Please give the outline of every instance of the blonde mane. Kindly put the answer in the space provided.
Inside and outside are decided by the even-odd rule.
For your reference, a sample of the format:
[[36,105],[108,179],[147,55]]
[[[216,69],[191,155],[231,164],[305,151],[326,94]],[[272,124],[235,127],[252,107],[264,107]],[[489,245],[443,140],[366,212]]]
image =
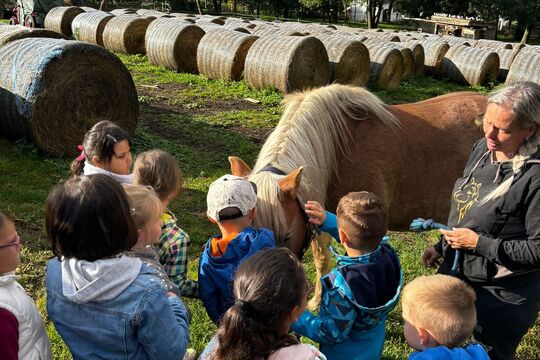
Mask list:
[[360,121],[370,118],[378,119],[384,124],[392,128],[399,127],[399,122],[389,111],[387,106],[380,99],[363,88],[335,84],[310,91],[294,93],[284,98],[284,113],[278,124],[261,149],[250,179],[257,184],[259,199],[257,206],[258,212],[256,226],[264,226],[273,229],[277,239],[282,240],[286,237],[287,224],[284,212],[280,204],[281,194],[277,181],[284,177],[267,171],[259,172],[266,166],[270,165],[288,174],[302,166],[303,168],[300,187],[297,191],[298,197],[302,203],[308,200],[315,200],[324,204],[330,179],[337,170],[337,155],[341,153],[349,157],[352,137],[348,130],[347,121]]

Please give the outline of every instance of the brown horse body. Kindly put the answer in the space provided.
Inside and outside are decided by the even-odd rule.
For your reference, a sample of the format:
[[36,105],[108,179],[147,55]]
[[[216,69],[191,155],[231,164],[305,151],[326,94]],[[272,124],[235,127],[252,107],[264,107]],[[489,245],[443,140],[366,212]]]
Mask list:
[[376,119],[357,122],[348,122],[350,131],[354,140],[349,157],[338,153],[338,173],[334,174],[328,189],[326,205],[331,210],[335,209],[340,198],[351,191],[371,191],[383,197],[389,209],[389,228],[395,230],[402,230],[407,228],[413,218],[420,216],[433,218],[440,222],[446,222],[449,211],[451,191],[455,180],[461,176],[472,146],[482,135],[481,128],[474,122],[482,118],[486,107],[486,96],[468,92],[457,92],[416,103],[392,106],[392,113],[400,122],[402,128],[391,131]]
[[[253,171],[239,158],[230,158],[232,174],[247,176],[258,186],[257,218],[255,225],[273,229],[278,244],[287,246],[299,254],[306,237],[306,226],[300,205],[307,200],[317,200],[333,212],[341,197],[351,191],[370,191],[382,196],[388,207],[390,229],[404,230],[415,216],[430,217],[445,223],[449,210],[450,195],[453,183],[461,175],[472,146],[482,135],[478,122],[486,110],[486,97],[475,93],[463,92],[445,95],[421,102],[388,107],[367,90],[343,85],[333,85],[306,92],[286,96],[284,113],[280,121],[263,146]],[[319,277],[329,271],[330,258],[327,246],[331,239],[327,236],[320,236],[311,244]],[[317,291],[309,307],[316,307],[320,298],[320,284],[317,282]],[[266,170],[270,167],[280,169],[278,173]]]

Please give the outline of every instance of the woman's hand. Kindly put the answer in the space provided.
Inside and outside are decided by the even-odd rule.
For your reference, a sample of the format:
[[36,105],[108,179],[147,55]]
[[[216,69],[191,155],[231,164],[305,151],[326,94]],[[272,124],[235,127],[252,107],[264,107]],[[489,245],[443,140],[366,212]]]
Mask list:
[[305,205],[305,211],[306,213],[309,217],[309,222],[315,225],[319,226],[323,225],[326,220],[326,212],[322,205],[315,201],[308,201]]
[[444,236],[448,244],[454,249],[464,249],[471,250],[475,249],[478,241],[479,235],[473,231],[467,228],[454,228],[451,230],[439,230]]
[[442,261],[442,255],[438,253],[433,245],[431,245],[426,248],[422,258],[424,265],[427,268],[434,268],[440,265]]

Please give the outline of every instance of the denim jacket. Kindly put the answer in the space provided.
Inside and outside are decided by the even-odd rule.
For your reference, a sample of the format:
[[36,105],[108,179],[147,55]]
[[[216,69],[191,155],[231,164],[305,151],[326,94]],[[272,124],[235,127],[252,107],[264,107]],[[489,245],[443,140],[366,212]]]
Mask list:
[[[123,284],[124,289],[112,299],[83,300],[65,295],[67,286],[62,262],[55,258],[48,261],[46,276],[47,311],[58,332],[71,351],[74,359],[158,359],[162,360],[183,358],[189,339],[187,310],[177,296],[168,297],[164,288],[154,270],[141,263],[139,272],[129,284]],[[89,283],[85,288],[92,288],[100,279]],[[101,284],[95,292],[104,291]],[[80,288],[81,292],[89,289]],[[86,294],[92,294],[91,290]]]

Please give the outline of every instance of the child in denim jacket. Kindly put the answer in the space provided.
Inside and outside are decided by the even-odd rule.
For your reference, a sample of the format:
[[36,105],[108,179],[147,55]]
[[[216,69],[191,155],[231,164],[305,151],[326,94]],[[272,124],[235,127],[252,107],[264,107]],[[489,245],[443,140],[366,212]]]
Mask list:
[[109,176],[98,174],[90,176],[74,177],[53,189],[46,202],[46,224],[47,236],[56,257],[48,261],[46,275],[47,313],[75,359],[111,359],[115,358],[146,359],[180,359],[184,356],[189,339],[187,311],[180,299],[172,293],[167,293],[155,270],[145,264],[139,259],[123,256],[122,252],[131,249],[137,243],[138,235],[131,213],[131,206],[121,185]]
[[398,257],[390,245],[382,241],[387,231],[387,220],[386,209],[381,199],[372,193],[364,192],[356,192],[348,194],[341,199],[337,208],[337,222],[335,215],[325,211],[319,203],[310,200],[305,207],[311,222],[316,225],[322,225],[321,230],[329,233],[341,242],[348,256],[340,255],[331,247],[338,263],[337,267],[321,278],[323,290],[321,304],[318,317],[306,311],[290,328],[296,332],[320,343],[320,348],[329,360],[336,359],[380,359],[384,342],[386,317],[397,303],[401,291],[402,275]]

